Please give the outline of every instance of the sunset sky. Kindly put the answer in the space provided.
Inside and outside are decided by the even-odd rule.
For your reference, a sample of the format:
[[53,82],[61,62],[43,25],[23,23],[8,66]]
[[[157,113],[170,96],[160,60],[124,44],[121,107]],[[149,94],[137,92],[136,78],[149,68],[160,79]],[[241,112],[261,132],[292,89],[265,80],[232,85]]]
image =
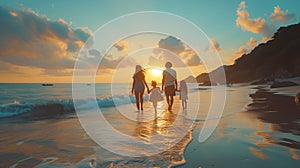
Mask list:
[[[257,0],[241,1],[206,1],[198,0],[192,1],[154,0],[150,1],[142,0],[120,1],[114,0],[70,1],[48,0],[43,1],[31,0],[18,1],[2,0],[0,4],[0,71],[1,75],[0,82],[5,83],[15,82],[24,83],[32,82],[37,83],[72,83],[72,72],[78,51],[85,42],[99,27],[116,18],[129,13],[145,11],[158,11],[169,12],[186,18],[203,30],[210,39],[211,43],[219,53],[224,64],[233,64],[234,60],[244,54],[249,52],[260,43],[265,42],[271,38],[273,34],[279,27],[299,23],[300,9],[299,11],[300,1],[295,0],[289,1],[282,0],[272,1],[261,1]],[[119,65],[126,56],[143,46],[137,43],[142,40],[149,46],[171,49],[180,56],[183,62],[197,74],[206,70],[192,51],[179,39],[164,35],[152,35],[146,34],[121,40],[110,49],[103,69],[97,74],[106,74],[98,77],[95,82],[109,82],[108,77],[116,71],[115,66]],[[131,68],[127,67],[126,72],[130,74],[134,72],[134,65],[138,61],[133,59]],[[180,70],[179,78],[182,79],[186,77],[184,68]],[[92,55],[99,55],[96,50]],[[174,49],[174,44],[179,48]]]

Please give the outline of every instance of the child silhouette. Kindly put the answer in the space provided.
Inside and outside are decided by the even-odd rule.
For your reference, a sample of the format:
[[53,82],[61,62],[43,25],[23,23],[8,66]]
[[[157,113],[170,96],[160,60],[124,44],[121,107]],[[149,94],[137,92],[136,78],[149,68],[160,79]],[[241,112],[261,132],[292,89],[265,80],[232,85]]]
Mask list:
[[157,88],[157,84],[156,81],[152,81],[151,84],[152,88],[149,92],[150,94],[151,92],[149,101],[152,102],[153,106],[155,110],[156,113],[157,111],[157,102],[159,101],[163,101],[164,99],[162,95],[161,94],[162,92],[158,86]]
[[183,79],[180,83],[179,92],[180,90],[180,100],[182,100],[182,105],[183,109],[187,109],[187,105],[188,93],[188,88],[186,83]]

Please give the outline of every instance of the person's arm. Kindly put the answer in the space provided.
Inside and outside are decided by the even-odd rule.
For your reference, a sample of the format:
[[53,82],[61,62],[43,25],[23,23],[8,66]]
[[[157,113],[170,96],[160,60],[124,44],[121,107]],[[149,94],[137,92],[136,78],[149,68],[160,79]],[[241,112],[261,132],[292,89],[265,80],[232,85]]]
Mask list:
[[166,76],[164,72],[163,70],[163,72],[162,85],[162,91],[164,91],[165,80],[167,79],[165,79],[166,77]]
[[143,77],[143,82],[145,85],[147,89],[147,92],[150,93],[149,88],[145,80],[145,77]]
[[159,86],[158,88],[160,93],[163,93],[161,89],[160,88]]
[[177,75],[175,70],[175,78],[174,76],[175,80],[174,83],[175,81],[175,90],[177,90],[178,86],[177,79]]
[[135,82],[135,79],[133,78],[132,88],[131,93],[133,94]]
[[150,92],[149,87],[148,86],[145,80],[144,79],[144,83],[147,89],[148,95]]

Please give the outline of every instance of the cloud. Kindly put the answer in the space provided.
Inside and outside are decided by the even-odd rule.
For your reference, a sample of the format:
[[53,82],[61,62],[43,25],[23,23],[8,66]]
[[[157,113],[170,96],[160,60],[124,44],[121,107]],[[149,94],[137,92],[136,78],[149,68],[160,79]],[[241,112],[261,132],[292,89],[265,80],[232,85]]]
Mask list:
[[201,61],[197,54],[191,49],[185,49],[184,51],[180,53],[180,58],[182,58],[182,59],[187,65],[192,66],[196,66],[201,64]]
[[234,54],[240,56],[248,52],[248,50],[244,47],[246,46],[240,46],[238,50],[234,52]]
[[257,44],[257,40],[255,38],[251,37],[249,41],[250,42],[245,43],[251,48],[249,49],[254,49],[255,48]]
[[247,8],[246,7],[245,1],[241,1],[243,2],[240,2],[239,7],[241,9]]
[[272,36],[275,31],[275,27],[277,27],[276,23],[283,23],[281,24],[287,23],[293,20],[295,20],[296,16],[292,13],[288,13],[288,10],[282,11],[279,6],[275,6],[274,8],[274,12],[271,14],[269,18],[273,24],[268,24],[265,19],[261,18],[263,17],[253,18],[254,19],[249,18],[250,15],[248,11],[244,10],[246,9],[246,5],[244,1],[242,1],[239,6],[237,10],[237,14],[236,25],[241,27],[244,31],[248,31],[257,34],[261,34],[264,36],[262,41],[264,42],[271,39]]
[[272,22],[274,23],[278,21],[278,22],[283,23],[289,23],[287,22],[291,21],[295,19],[295,14],[290,14],[289,15],[288,10],[284,11],[281,10],[279,6],[275,6],[274,8],[274,12],[269,16],[271,17],[269,17]]
[[161,48],[156,48],[154,49],[153,50],[153,55],[150,56],[148,61],[148,65],[153,66],[160,67],[164,67],[164,64],[167,62],[172,62],[173,66],[176,67],[184,67],[188,66],[186,62],[184,62],[183,58],[182,58],[178,55],[168,50]]
[[134,58],[130,57],[127,56],[129,55],[125,55],[114,59],[110,58],[112,57],[106,56],[103,57],[99,66],[99,68],[104,69],[114,69],[119,68],[134,67],[138,64]]
[[[111,55],[104,55],[99,51],[96,49],[90,49],[86,50],[83,50],[81,51],[79,59],[76,61],[79,61],[79,65],[81,65],[77,67],[80,69],[91,69],[95,68],[108,69],[116,69],[117,67],[120,68],[133,67],[138,64],[136,60],[133,58],[128,56],[127,54],[122,56],[114,57]],[[101,58],[101,61],[98,66],[98,63],[100,60]]]
[[266,20],[260,17],[251,19],[250,17],[249,19],[249,15],[248,11],[244,10],[246,9],[246,5],[244,1],[242,1],[239,6],[237,10],[237,14],[236,25],[241,27],[243,30],[251,32],[257,34],[262,34],[265,36],[269,37],[273,35],[274,30],[272,27],[267,24]]
[[178,54],[184,51],[185,50],[185,46],[184,43],[183,43],[178,39],[172,36],[168,36],[167,38],[163,39],[160,40],[158,44],[160,48],[164,48],[165,49],[175,53],[176,54]]
[[[0,6],[0,48],[0,61],[12,64],[11,65],[32,67],[44,69],[44,71],[66,71],[63,69],[73,68],[75,60],[75,56],[86,40],[92,36],[92,33],[86,28],[82,28],[72,29],[62,18],[56,21],[52,21],[44,15],[40,15],[31,10],[27,9],[14,10],[12,9]],[[56,70],[49,70],[54,69]]]
[[234,63],[235,60],[245,54],[249,52],[246,47],[242,45],[243,46],[241,46],[235,51],[231,54],[232,55],[226,58],[225,59],[226,62],[231,64]]
[[212,38],[210,38],[210,41],[212,44],[213,45],[208,47],[208,51],[213,52],[217,52],[215,51],[220,52],[222,51],[222,50],[219,43],[214,39]]
[[[272,37],[275,31],[277,26],[276,22],[282,23],[286,23],[290,21],[295,19],[295,14],[292,14],[288,13],[288,10],[284,11],[281,10],[279,6],[275,6],[274,8],[274,12],[270,15],[269,19],[271,20],[272,24],[268,24],[266,20],[261,17],[255,18],[250,18],[250,14],[249,13],[246,9],[246,5],[245,1],[241,1],[243,2],[240,2],[239,6],[236,12],[237,14],[236,25],[242,29],[242,30],[251,32],[256,34],[260,34],[263,36],[261,41],[264,42],[269,41],[267,40],[272,40]],[[238,50],[234,51],[230,57],[226,57],[229,59],[227,61],[231,63],[237,58],[246,53],[249,52],[245,46],[240,46]],[[257,44],[257,40],[255,38],[251,37],[249,41],[246,44],[251,50],[255,48]]]
[[266,42],[273,39],[272,37],[263,37],[261,41],[264,42]]
[[160,62],[163,64],[168,61],[171,61],[173,64],[173,66],[181,67],[190,66],[196,66],[201,64],[201,61],[198,55],[190,48],[180,40],[172,36],[168,36],[167,38],[163,39],[160,40],[158,44],[158,48],[154,49],[153,52],[156,56],[154,60],[154,56],[149,60],[149,64]]
[[128,42],[125,40],[121,40],[114,44],[114,47],[116,47],[118,51],[124,51],[128,49]]

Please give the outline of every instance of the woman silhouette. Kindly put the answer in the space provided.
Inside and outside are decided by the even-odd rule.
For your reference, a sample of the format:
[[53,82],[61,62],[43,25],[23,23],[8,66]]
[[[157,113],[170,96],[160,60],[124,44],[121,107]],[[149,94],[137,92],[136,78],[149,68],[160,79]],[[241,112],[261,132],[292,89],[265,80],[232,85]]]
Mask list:
[[135,74],[133,76],[133,81],[131,93],[133,94],[134,93],[136,100],[136,106],[138,110],[143,110],[143,96],[145,89],[145,85],[149,93],[149,88],[145,80],[145,70],[140,65],[136,65]]

